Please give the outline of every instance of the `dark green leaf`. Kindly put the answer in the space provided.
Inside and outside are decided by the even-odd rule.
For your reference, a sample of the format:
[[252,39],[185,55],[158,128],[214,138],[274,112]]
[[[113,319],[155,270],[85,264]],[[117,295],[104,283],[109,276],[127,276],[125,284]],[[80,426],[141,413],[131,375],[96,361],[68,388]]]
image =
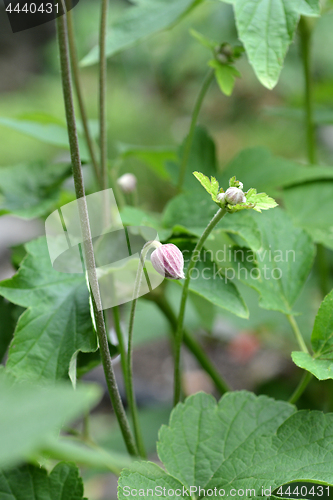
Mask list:
[[61,462],[55,466],[50,475],[48,476],[46,469],[27,464],[13,469],[9,469],[0,471],[0,497],[7,500],[83,500],[83,482],[80,476],[78,468],[72,463]]
[[0,296],[0,362],[1,362],[8,348],[10,342],[13,336],[14,331],[15,327],[15,319],[14,314],[15,306],[12,304],[6,301]]
[[[171,26],[187,14],[192,8],[201,3],[202,0],[136,0],[136,5],[128,10],[111,25],[106,44],[106,56],[110,57],[115,54],[132,46],[142,40],[154,34]],[[99,50],[96,45],[90,52],[81,62],[84,67],[98,62],[99,54]]]
[[43,379],[56,380],[67,376],[71,357],[78,351],[90,352],[96,350],[97,346],[96,335],[92,325],[89,307],[87,286],[83,275],[68,274],[56,272],[52,267],[45,239],[41,238],[26,244],[28,255],[24,260],[17,274],[12,278],[0,283],[0,294],[14,303],[28,308],[20,318],[16,328],[14,338],[9,350],[7,368],[10,373],[23,379]]
[[159,432],[158,453],[166,471],[149,462],[136,463],[129,469],[122,472],[119,482],[118,494],[120,500],[126,500],[127,489],[145,490],[152,488],[151,499],[158,499],[158,490],[153,490],[157,486],[175,490],[180,489],[180,495],[168,491],[168,499],[185,498],[198,493],[199,487],[206,490],[206,494],[202,490],[200,495],[204,498],[212,495],[207,490],[217,489],[217,495],[233,497],[233,491],[240,489],[247,490],[249,498],[260,498],[271,495],[263,493],[262,489],[272,491],[281,485],[294,480],[310,480],[327,484],[333,484],[333,474],[331,465],[333,458],[331,437],[333,433],[333,415],[316,412],[295,412],[295,407],[283,402],[278,402],[264,396],[257,397],[247,392],[233,392],[225,395],[217,405],[212,396],[202,393],[192,396],[173,410],[169,426],[163,426]]
[[39,162],[37,163],[23,164],[10,167],[2,167],[0,170],[0,215],[8,213],[27,219],[39,217],[44,215],[52,210],[58,202],[60,197],[60,187],[63,182],[71,173],[71,167],[67,164],[49,165]]
[[311,342],[314,353],[313,357],[309,354],[301,352],[293,352],[292,357],[295,363],[313,374],[320,380],[331,379],[333,378],[333,291],[326,296],[320,307],[315,320],[313,331],[312,330]]
[[316,243],[320,243],[333,250],[333,224],[332,220],[333,206],[333,182],[315,182],[293,187],[284,191],[283,198],[286,208],[296,225],[304,228]]
[[250,212],[256,222],[262,237],[262,247],[254,254],[241,250],[234,254],[235,258],[234,266],[235,274],[241,281],[257,290],[260,295],[260,305],[267,309],[280,311],[285,314],[291,314],[293,305],[300,293],[311,269],[315,253],[315,248],[309,236],[302,230],[294,226],[288,215],[282,209],[277,208],[260,214]]

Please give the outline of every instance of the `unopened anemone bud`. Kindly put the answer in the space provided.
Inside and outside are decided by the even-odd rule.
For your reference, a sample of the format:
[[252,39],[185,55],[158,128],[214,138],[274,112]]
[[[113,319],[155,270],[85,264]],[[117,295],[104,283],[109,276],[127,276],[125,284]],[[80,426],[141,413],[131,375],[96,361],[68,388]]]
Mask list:
[[225,194],[225,199],[229,205],[235,205],[246,202],[246,198],[242,190],[236,187],[231,187],[229,188],[228,188]]
[[216,197],[217,201],[220,203],[224,203],[225,201],[226,193],[219,193]]
[[137,179],[135,175],[130,173],[126,173],[117,179],[117,183],[121,189],[124,193],[132,193],[136,188],[137,183]]
[[151,257],[151,262],[154,268],[158,273],[167,278],[176,279],[181,279],[185,278],[184,271],[184,260],[183,255],[179,248],[173,244],[164,244],[159,247],[152,252]]

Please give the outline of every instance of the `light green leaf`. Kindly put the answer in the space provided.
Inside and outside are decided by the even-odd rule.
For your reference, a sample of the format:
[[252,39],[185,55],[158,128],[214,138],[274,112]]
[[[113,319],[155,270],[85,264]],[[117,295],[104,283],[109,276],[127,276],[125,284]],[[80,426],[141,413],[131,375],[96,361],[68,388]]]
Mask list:
[[[57,119],[48,115],[38,114],[34,114],[31,116],[27,115],[19,118],[12,118],[0,117],[0,125],[7,127],[22,133],[28,136],[49,144],[65,149],[69,150],[69,142],[66,124]],[[79,132],[79,142],[81,159],[85,161],[90,161],[90,156],[83,136]]]
[[17,274],[10,279],[0,282],[0,294],[15,304],[28,308],[19,319],[9,351],[7,366],[8,371],[21,379],[54,380],[67,377],[70,361],[73,355],[77,351],[91,352],[97,350],[97,339],[92,325],[89,307],[87,286],[83,275],[59,273],[52,268],[45,237],[29,242],[26,246],[28,254],[24,260]]
[[295,162],[271,155],[270,150],[260,147],[246,149],[240,152],[227,166],[217,178],[221,185],[225,190],[228,186],[230,177],[236,175],[237,179],[243,182],[245,191],[251,188],[256,188],[258,192],[265,192],[274,197],[279,195],[278,189],[287,187],[313,180],[318,180],[333,179],[333,168],[316,166],[316,167],[301,165]]
[[278,205],[273,198],[269,197],[266,193],[258,193],[257,194],[256,189],[250,189],[248,193],[246,195],[246,199],[248,203],[252,203],[255,204],[254,209],[255,210],[259,212],[261,212],[261,210],[267,210],[274,207],[278,206]]
[[299,366],[310,372],[320,380],[331,379],[333,378],[333,291],[326,296],[321,305],[315,320],[311,338],[311,342],[314,353],[313,357],[306,353],[298,352],[292,352],[292,360]]
[[211,196],[213,200],[213,201],[217,202],[216,198],[219,190],[219,184],[215,177],[211,176],[211,180],[206,176],[200,172],[193,172],[193,174],[196,178]]
[[[332,485],[333,475],[331,465],[333,458],[332,444],[330,437],[333,432],[333,415],[316,412],[295,412],[295,407],[283,402],[278,402],[264,396],[257,397],[247,392],[233,392],[225,395],[217,405],[212,396],[202,393],[189,397],[184,404],[180,404],[172,411],[169,427],[163,426],[159,433],[158,454],[167,472],[153,464],[143,462],[137,463],[129,470],[123,471],[119,480],[118,488],[119,500],[126,500],[128,489],[146,490],[153,489],[148,498],[154,500],[158,498],[158,490],[154,490],[156,486],[175,490],[180,489],[179,499],[198,494],[199,487],[206,490],[206,494],[201,490],[201,497],[211,496],[208,490],[224,490],[220,496],[233,496],[232,490],[247,489],[249,498],[263,498],[262,489],[272,491],[279,486],[294,480],[309,480]],[[177,495],[170,492],[164,496],[173,499]]]
[[178,158],[175,150],[167,147],[150,147],[126,144],[120,143],[118,146],[118,151],[119,157],[123,159],[130,158],[136,158],[147,164],[150,169],[163,179],[169,179],[170,176],[165,166],[167,161],[174,161]]
[[[106,42],[106,56],[110,57],[115,54],[130,47],[152,35],[173,25],[187,14],[191,9],[200,4],[203,0],[137,0],[136,5],[130,8],[119,18],[111,25]],[[81,62],[81,65],[88,66],[97,63],[99,58],[99,50],[97,45],[89,53]]]
[[265,87],[272,89],[277,83],[284,59],[289,46],[293,39],[296,28],[300,15],[313,16],[319,15],[320,9],[319,0],[233,0],[234,9],[238,34],[245,47],[250,62],[259,80]]
[[60,197],[60,187],[63,182],[71,173],[71,168],[68,164],[48,165],[40,162],[25,164],[8,167],[2,167],[0,170],[0,215],[8,213],[27,219],[40,217],[53,210]]
[[[304,228],[316,243],[320,243],[333,250],[333,223],[332,219],[333,207],[333,182],[313,182],[297,186],[284,190],[283,199],[287,210],[293,219],[294,223],[298,226]],[[326,170],[333,172],[332,168]]]
[[237,277],[243,282],[258,291],[260,295],[259,305],[266,309],[279,311],[285,314],[290,314],[294,304],[301,291],[311,269],[315,253],[315,248],[309,236],[302,230],[294,226],[289,216],[282,209],[277,208],[260,214],[249,212],[256,222],[262,237],[262,247],[254,255],[249,252],[241,251],[233,254],[235,258],[233,265]]
[[238,70],[233,66],[219,63],[216,59],[209,62],[209,65],[215,69],[215,73],[216,79],[221,91],[226,95],[229,96],[231,95],[234,87],[235,82],[235,78],[241,76]]
[[74,463],[61,462],[57,464],[49,475],[46,469],[27,464],[13,469],[9,469],[0,471],[0,497],[10,500],[83,500],[83,482],[80,476],[79,470]]
[[21,382],[15,384],[2,372],[0,378],[0,438],[1,442],[0,453],[0,467],[12,466],[35,454],[47,444],[50,436],[58,433],[61,427],[72,420],[79,417],[83,412],[88,410],[97,403],[101,396],[101,392],[97,386],[81,386],[74,391],[70,384],[61,383],[41,386],[32,385]]

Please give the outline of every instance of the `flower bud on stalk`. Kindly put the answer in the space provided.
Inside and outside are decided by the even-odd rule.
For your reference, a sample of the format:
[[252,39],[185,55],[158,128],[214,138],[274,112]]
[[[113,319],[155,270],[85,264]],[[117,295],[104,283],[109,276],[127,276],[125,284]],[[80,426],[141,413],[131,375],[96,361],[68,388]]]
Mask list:
[[235,205],[246,202],[246,198],[242,190],[236,187],[229,187],[225,193],[225,200],[228,204],[233,205]]
[[164,244],[159,247],[152,252],[151,257],[151,262],[155,270],[160,274],[168,278],[175,279],[184,279],[185,277],[183,269],[184,269],[184,260],[182,252],[173,244]]
[[119,178],[117,179],[117,183],[124,193],[131,193],[135,191],[137,183],[137,179],[135,175],[130,173],[126,173]]

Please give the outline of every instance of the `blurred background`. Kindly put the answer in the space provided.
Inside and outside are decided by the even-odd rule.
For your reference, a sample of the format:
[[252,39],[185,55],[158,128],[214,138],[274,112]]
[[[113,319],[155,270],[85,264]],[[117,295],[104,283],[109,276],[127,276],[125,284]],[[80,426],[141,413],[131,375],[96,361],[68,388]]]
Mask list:
[[[113,57],[108,63],[108,142],[110,159],[115,158],[120,144],[128,144],[177,148],[188,132],[192,107],[206,72],[210,53],[190,35],[190,27],[219,42],[237,43],[237,37],[231,5],[213,1],[204,3],[176,26]],[[237,80],[233,95],[227,99],[213,82],[200,112],[199,123],[208,129],[216,143],[219,168],[223,169],[238,152],[247,147],[264,146],[276,155],[306,163],[306,133],[304,123],[299,119],[304,97],[304,85],[299,46],[297,37],[290,49],[278,84],[272,92],[266,89],[258,82],[244,55],[235,65],[244,77]],[[249,320],[243,320],[221,311],[202,309],[200,301],[191,300],[187,312],[186,322],[197,334],[214,363],[233,389],[249,389],[283,399],[287,398],[299,381],[300,371],[290,360],[290,351],[294,346],[294,339],[288,323],[281,314],[260,309],[256,292],[239,285],[251,312]],[[69,158],[68,152],[20,133],[1,124],[1,119],[22,117],[37,114],[51,116],[60,123],[65,122],[54,22],[13,35],[2,2],[0,2],[0,168],[33,160],[51,161]],[[135,328],[136,349],[134,353],[135,384],[147,445],[152,453],[160,425],[167,422],[172,398],[172,359],[167,322],[153,303],[142,300],[139,304]],[[333,109],[333,11],[314,21],[313,48],[313,63],[314,93],[318,114]],[[44,232],[42,220],[26,221],[9,216],[0,217],[0,279],[8,278],[16,272],[10,249]],[[148,210],[160,212],[175,191],[173,187],[151,172],[144,162],[129,158],[122,163],[120,173],[134,172],[138,179],[138,205]],[[98,40],[99,11],[96,0],[81,0],[73,12],[79,59],[83,58]],[[98,441],[113,449],[124,450],[116,425],[110,424],[108,397],[102,404],[93,414],[90,423],[92,433]],[[298,320],[305,337],[309,340],[315,315],[321,300],[314,277],[310,277],[295,307],[301,314]],[[116,477],[98,474],[85,475],[86,495],[91,500],[116,498]],[[211,382],[185,350],[184,362],[185,368],[184,385],[188,394],[202,390],[215,393]],[[98,81],[96,65],[81,70],[85,102],[90,120],[98,119]],[[333,112],[318,125],[319,164],[333,164]],[[333,381],[312,384],[300,401],[300,406],[333,411],[333,401],[323,406],[322,402],[333,389]],[[131,4],[123,0],[112,0],[110,8],[110,22]],[[180,293],[177,287],[168,282],[167,295],[177,308]],[[101,368],[96,368],[88,377],[103,384]],[[125,330],[128,312],[124,306],[123,317]],[[87,189],[91,189],[91,179],[87,171]],[[122,386],[119,362],[116,373]],[[70,181],[66,187],[70,193],[72,187]]]

